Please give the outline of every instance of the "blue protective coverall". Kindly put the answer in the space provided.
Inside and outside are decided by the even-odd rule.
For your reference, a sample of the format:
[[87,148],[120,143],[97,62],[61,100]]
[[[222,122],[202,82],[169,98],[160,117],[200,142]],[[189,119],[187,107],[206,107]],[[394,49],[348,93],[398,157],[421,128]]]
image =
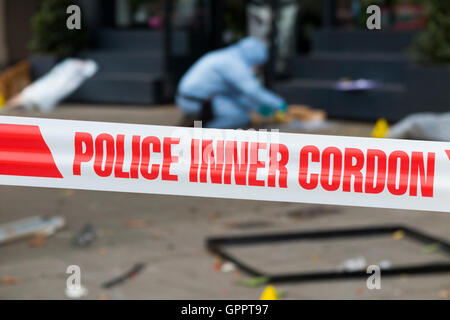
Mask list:
[[247,37],[234,45],[206,54],[193,65],[182,78],[178,86],[178,94],[176,100],[177,106],[187,115],[196,117],[201,111],[201,103],[192,99],[188,99],[184,97],[194,97],[199,99],[212,101],[213,120],[203,125],[204,127],[223,128],[237,128],[246,126],[250,123],[249,113],[262,107],[275,111],[286,106],[282,98],[263,87],[254,73],[254,67],[266,63],[268,59],[268,52],[266,44],[255,37]]

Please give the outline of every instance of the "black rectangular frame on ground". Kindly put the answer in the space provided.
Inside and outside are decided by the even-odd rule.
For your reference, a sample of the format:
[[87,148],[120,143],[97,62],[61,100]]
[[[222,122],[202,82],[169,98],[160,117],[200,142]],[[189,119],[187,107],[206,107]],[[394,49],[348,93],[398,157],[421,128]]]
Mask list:
[[[224,259],[233,263],[241,270],[255,277],[267,277],[267,282],[280,282],[311,281],[367,277],[366,270],[349,271],[345,270],[332,270],[317,272],[269,274],[258,270],[242,262],[232,255],[226,252],[226,247],[248,245],[257,245],[267,243],[309,240],[323,240],[335,238],[351,238],[381,236],[400,231],[404,232],[404,236],[416,241],[424,245],[437,244],[439,251],[450,256],[450,244],[440,239],[425,234],[421,232],[408,227],[396,225],[391,226],[385,226],[345,229],[302,232],[290,232],[244,236],[212,237],[207,239],[206,243],[208,250]],[[407,275],[418,274],[450,272],[450,262],[431,262],[426,264],[404,265],[382,269],[381,272],[383,276]]]

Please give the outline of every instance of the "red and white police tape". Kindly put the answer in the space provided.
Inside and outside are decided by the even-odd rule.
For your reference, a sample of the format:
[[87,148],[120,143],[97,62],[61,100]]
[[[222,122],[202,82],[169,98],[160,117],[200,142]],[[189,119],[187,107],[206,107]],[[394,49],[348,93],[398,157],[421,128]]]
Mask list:
[[225,130],[111,123],[61,120],[0,116],[0,185],[30,186],[212,197],[362,206],[450,212],[450,143],[299,134],[246,130]]

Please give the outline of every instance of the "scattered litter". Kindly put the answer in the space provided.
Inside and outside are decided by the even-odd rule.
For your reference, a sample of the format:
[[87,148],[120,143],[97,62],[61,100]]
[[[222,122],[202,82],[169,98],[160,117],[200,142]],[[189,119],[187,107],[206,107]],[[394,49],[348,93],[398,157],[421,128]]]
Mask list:
[[46,245],[46,236],[43,234],[39,233],[34,235],[29,239],[29,245],[32,247],[42,247]]
[[266,276],[259,276],[261,277],[256,277],[250,278],[243,280],[238,281],[238,284],[243,286],[250,287],[258,287],[260,286],[268,283],[270,279]]
[[88,246],[97,238],[97,234],[94,227],[90,224],[86,224],[80,231],[73,239],[73,245],[79,247],[83,248]]
[[129,220],[127,223],[127,228],[133,229],[137,229],[144,228],[148,227],[149,223],[147,220],[141,219],[135,219],[133,220]]
[[362,295],[364,292],[364,288],[358,288],[355,292],[356,295]]
[[237,269],[236,268],[235,264],[234,264],[230,262],[226,262],[224,263],[223,263],[220,270],[225,273],[228,273],[233,272]]
[[20,282],[18,278],[13,277],[6,275],[2,277],[2,283],[6,285],[15,285],[19,283]]
[[[338,264],[330,270],[322,270],[319,276],[314,272],[301,272],[295,273],[289,272],[268,274],[258,268],[254,268],[243,262],[229,251],[227,247],[245,246],[247,247],[264,243],[268,243],[288,241],[308,241],[308,239],[318,239],[331,241],[329,239],[347,237],[355,239],[367,236],[381,235],[392,236],[393,234],[400,235],[397,231],[401,230],[404,232],[404,236],[423,244],[439,244],[443,248],[449,246],[446,242],[422,233],[414,229],[397,225],[391,226],[382,226],[348,229],[341,229],[303,232],[282,232],[270,234],[242,235],[236,235],[217,237],[211,237],[206,239],[206,246],[209,251],[227,261],[231,261],[240,269],[251,275],[258,277],[240,281],[235,283],[247,286],[257,286],[266,281],[270,281],[270,283],[319,280],[330,279],[341,279],[357,277],[363,278],[367,276],[366,270],[367,262],[365,258],[361,256],[357,256],[342,263]],[[385,275],[399,275],[408,273],[404,268],[412,268],[414,272],[423,274],[447,272],[450,270],[450,264],[439,262],[432,263],[427,265],[415,264],[400,267],[390,266],[390,261],[386,260],[380,262],[383,267],[388,268],[383,271]],[[307,259],[312,256],[306,256]]]
[[367,265],[367,262],[365,258],[361,256],[361,257],[352,258],[345,261],[341,264],[340,263],[339,269],[346,271],[352,272],[353,271],[359,271],[365,269]]
[[313,255],[311,258],[313,262],[318,262],[320,260],[320,256],[318,255]]
[[336,83],[335,88],[336,90],[341,91],[359,91],[372,90],[378,88],[381,84],[377,81],[372,80],[368,79],[359,79],[355,80],[347,79],[341,79]]
[[218,258],[220,257],[216,257],[214,258],[213,269],[215,271],[220,271],[223,263],[222,259]]
[[66,297],[67,297],[71,299],[79,299],[87,296],[88,292],[88,291],[84,286],[80,285],[76,286],[70,286],[66,287],[65,292]]
[[277,118],[277,122],[284,123],[288,124],[289,128],[294,130],[309,131],[313,131],[323,129],[329,126],[329,123],[326,122],[327,115],[325,111],[317,109],[313,109],[308,106],[304,105],[293,105],[288,108],[287,115]]
[[392,235],[392,239],[395,240],[400,240],[404,238],[405,234],[406,233],[402,230],[397,230],[399,231],[395,231]]
[[55,217],[45,218],[36,216],[0,225],[0,244],[19,239],[23,238],[30,237],[37,234],[47,237],[52,235],[58,230],[64,227],[66,223],[64,217]]
[[317,109],[313,109],[308,106],[304,105],[293,105],[288,108],[288,121],[292,121],[294,120],[302,122],[313,122],[317,123],[325,121],[327,115],[325,111]]
[[387,136],[390,138],[401,139],[431,140],[434,141],[450,141],[450,112],[444,113],[418,113],[409,115],[404,119],[392,126],[389,131]]
[[438,294],[439,298],[444,299],[449,299],[450,297],[450,290],[440,290]]
[[260,300],[279,300],[278,294],[275,288],[271,285],[268,285],[264,290],[260,298]]
[[141,263],[136,263],[130,270],[119,276],[102,284],[103,289],[104,288],[110,288],[115,286],[121,284],[126,281],[133,278],[143,270],[145,266],[145,264]]
[[429,254],[432,253],[439,251],[441,246],[440,245],[439,243],[435,243],[427,245],[422,248],[422,252],[425,253]]

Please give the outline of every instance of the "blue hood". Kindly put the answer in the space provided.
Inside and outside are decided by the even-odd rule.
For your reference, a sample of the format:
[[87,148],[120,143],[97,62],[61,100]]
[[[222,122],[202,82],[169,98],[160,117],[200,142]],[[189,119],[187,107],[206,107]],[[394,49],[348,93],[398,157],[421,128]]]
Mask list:
[[257,38],[253,37],[246,37],[237,43],[236,45],[245,61],[249,66],[260,65],[265,64],[268,59],[268,50],[266,44],[261,40]]

